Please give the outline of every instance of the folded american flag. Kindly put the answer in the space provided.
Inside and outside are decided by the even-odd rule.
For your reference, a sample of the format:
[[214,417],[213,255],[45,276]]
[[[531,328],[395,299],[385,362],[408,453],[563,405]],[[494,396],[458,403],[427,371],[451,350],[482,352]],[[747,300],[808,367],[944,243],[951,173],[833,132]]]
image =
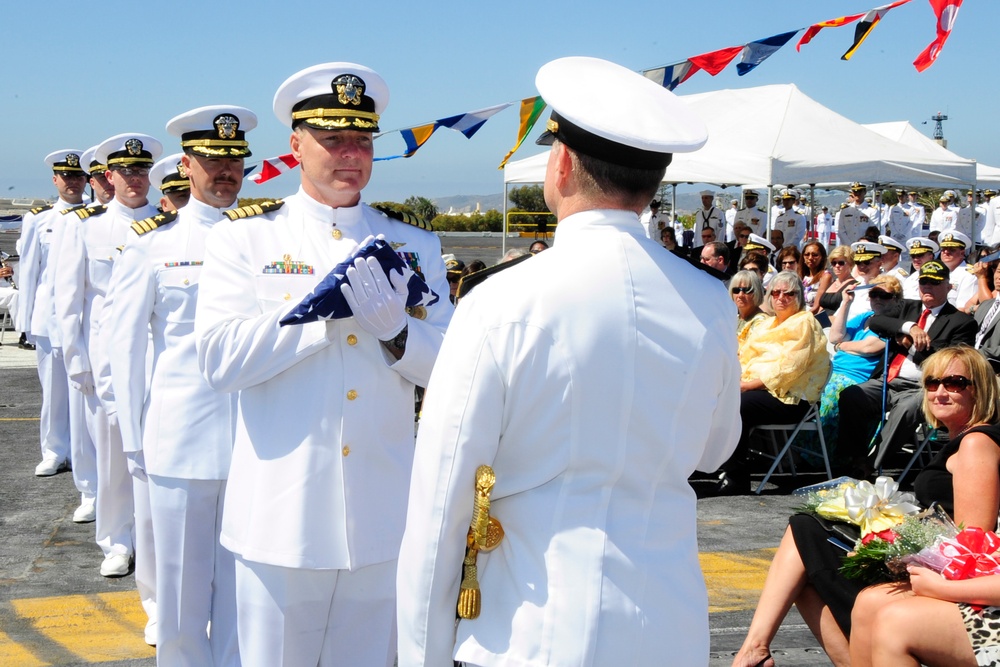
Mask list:
[[402,274],[407,286],[406,308],[431,306],[439,300],[439,296],[428,286],[426,282],[405,263],[385,240],[378,238],[355,251],[349,258],[336,266],[327,276],[323,278],[314,290],[287,315],[280,322],[281,326],[292,324],[303,324],[319,320],[340,319],[352,316],[352,312],[340,289],[341,284],[350,284],[346,276],[347,270],[357,258],[375,257],[387,277],[393,272]]

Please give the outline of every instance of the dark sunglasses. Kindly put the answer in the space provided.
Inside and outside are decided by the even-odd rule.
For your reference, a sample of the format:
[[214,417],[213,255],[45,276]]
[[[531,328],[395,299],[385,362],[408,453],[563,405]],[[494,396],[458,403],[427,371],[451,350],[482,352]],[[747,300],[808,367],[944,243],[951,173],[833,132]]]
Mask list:
[[772,290],[771,293],[772,298],[778,297],[779,298],[791,298],[797,296],[797,291],[789,290],[785,291],[779,290]]
[[973,385],[973,382],[968,378],[958,375],[953,375],[941,378],[928,377],[924,379],[923,384],[924,388],[929,392],[936,392],[942,384],[947,392],[958,393]]
[[844,260],[831,260],[830,262],[831,266],[844,266],[848,263]]
[[885,291],[872,289],[869,293],[869,299],[884,300],[890,300],[894,298],[894,295]]
[[857,261],[856,260],[855,265],[859,267],[866,267],[870,265],[873,261],[874,260],[863,260],[861,261]]
[[942,284],[943,280],[937,280],[925,278],[918,280],[918,284],[924,286],[937,286]]
[[730,288],[731,294],[750,294],[754,292],[753,287],[749,286],[738,286]]
[[794,260],[782,260],[781,262],[781,266],[793,266],[797,264],[797,260],[792,259]]

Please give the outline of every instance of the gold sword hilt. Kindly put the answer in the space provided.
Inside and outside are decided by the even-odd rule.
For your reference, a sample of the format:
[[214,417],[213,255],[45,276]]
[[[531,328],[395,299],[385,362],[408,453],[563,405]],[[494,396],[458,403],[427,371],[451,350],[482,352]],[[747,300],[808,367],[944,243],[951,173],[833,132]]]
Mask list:
[[477,562],[478,551],[490,551],[499,545],[503,537],[503,528],[499,521],[489,515],[490,503],[490,496],[496,480],[494,471],[488,465],[480,465],[476,471],[474,510],[467,537],[466,553],[463,563],[463,575],[457,608],[459,619],[477,619],[481,611],[481,594],[478,581]]

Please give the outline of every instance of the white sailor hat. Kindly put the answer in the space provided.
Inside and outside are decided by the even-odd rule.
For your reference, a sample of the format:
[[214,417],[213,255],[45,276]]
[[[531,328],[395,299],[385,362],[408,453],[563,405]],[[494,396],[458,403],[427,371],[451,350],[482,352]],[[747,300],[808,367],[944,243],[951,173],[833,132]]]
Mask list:
[[756,198],[760,195],[754,190],[747,189],[749,190],[744,190],[743,193],[744,198],[747,198],[751,197]]
[[905,249],[904,245],[890,236],[884,235],[879,235],[879,243],[887,248],[891,248],[896,250],[902,253]]
[[711,190],[706,189],[701,191],[700,194],[701,197],[714,197],[715,193]]
[[556,138],[572,150],[609,163],[641,169],[662,169],[669,165],[673,153],[696,151],[706,143],[708,136],[704,123],[674,94],[642,75],[605,60],[587,57],[565,57],[542,65],[534,81],[542,98],[552,109],[546,128],[536,143],[549,146]]
[[865,261],[880,257],[886,252],[886,248],[879,244],[866,241],[859,241],[851,244],[852,254],[852,259],[856,262]]
[[776,250],[776,246],[768,240],[758,235],[751,233],[743,250],[748,251],[758,249],[765,249],[769,252],[773,252]]
[[161,159],[154,164],[149,173],[150,185],[158,189],[163,193],[190,190],[190,180],[186,170],[181,161],[184,153],[175,153]]
[[384,80],[374,71],[364,66],[348,62],[333,62],[317,65],[297,72],[284,81],[275,94],[273,102],[274,113],[281,122],[293,128],[303,123],[318,129],[329,130],[346,129],[369,132],[379,132],[378,121],[389,101],[389,90]]
[[929,252],[936,253],[939,249],[938,243],[926,237],[913,237],[908,239],[906,244],[911,256],[923,254]]
[[98,147],[97,146],[93,146],[84,151],[81,157],[81,164],[87,173],[91,175],[98,173],[102,175],[107,171],[107,165],[97,160],[95,154]]
[[86,174],[82,166],[82,152],[77,149],[62,149],[48,154],[44,159],[45,164],[51,168],[54,172],[64,174]]
[[955,230],[948,230],[941,233],[938,238],[938,242],[941,248],[969,248],[972,244],[971,239],[963,233]]
[[166,129],[168,133],[181,138],[181,145],[185,153],[212,158],[232,157],[237,158],[244,158],[252,155],[244,134],[257,126],[257,117],[251,110],[238,106],[214,105],[197,108],[174,117],[167,122]]
[[95,152],[95,159],[109,167],[137,165],[152,166],[162,152],[162,144],[154,138],[148,135],[137,133],[122,133],[114,136],[99,144]]

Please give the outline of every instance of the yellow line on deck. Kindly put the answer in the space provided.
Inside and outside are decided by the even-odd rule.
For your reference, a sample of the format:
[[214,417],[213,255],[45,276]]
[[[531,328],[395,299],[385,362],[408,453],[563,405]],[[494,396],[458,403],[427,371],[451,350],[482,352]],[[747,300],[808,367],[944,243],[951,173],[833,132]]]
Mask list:
[[40,421],[40,417],[34,417],[32,418],[0,418],[0,421]]
[[[4,667],[57,667],[70,664],[88,664],[154,657],[155,651],[144,643],[143,634],[146,616],[134,591],[13,600],[9,603],[20,623],[27,623],[34,632],[33,638],[17,643],[4,631],[5,619],[0,615],[0,664]],[[707,552],[698,555],[708,590],[710,613],[750,610],[755,607],[775,548],[740,552]],[[71,663],[46,661],[45,657],[55,654],[74,656]]]

